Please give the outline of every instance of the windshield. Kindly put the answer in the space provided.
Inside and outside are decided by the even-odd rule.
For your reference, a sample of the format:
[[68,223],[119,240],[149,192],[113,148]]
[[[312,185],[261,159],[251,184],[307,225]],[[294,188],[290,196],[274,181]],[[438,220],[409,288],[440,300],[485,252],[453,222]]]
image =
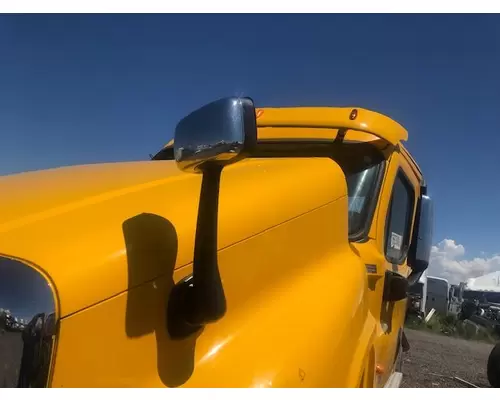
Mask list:
[[352,172],[347,168],[346,175],[348,190],[349,212],[349,234],[354,235],[364,230],[365,226],[368,222],[369,215],[372,210],[372,200],[376,197],[377,179],[380,170],[381,164],[370,165],[360,171],[356,170]]

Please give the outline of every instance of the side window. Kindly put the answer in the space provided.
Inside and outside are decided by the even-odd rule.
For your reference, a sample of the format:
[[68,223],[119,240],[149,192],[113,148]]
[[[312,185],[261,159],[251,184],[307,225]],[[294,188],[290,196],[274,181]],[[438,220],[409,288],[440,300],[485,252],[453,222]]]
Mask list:
[[415,198],[415,194],[414,189],[402,170],[399,170],[394,183],[386,224],[385,241],[385,254],[388,261],[394,264],[402,264],[406,257],[409,245],[411,234],[411,225],[413,214]]

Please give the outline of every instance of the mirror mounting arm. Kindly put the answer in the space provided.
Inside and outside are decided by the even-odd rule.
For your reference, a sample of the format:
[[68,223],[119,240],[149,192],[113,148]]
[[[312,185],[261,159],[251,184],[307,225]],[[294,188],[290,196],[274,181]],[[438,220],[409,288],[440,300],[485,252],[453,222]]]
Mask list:
[[217,247],[218,239],[218,209],[220,182],[223,166],[214,164],[205,164],[203,168],[203,173],[198,213],[193,264],[193,272],[191,292],[189,302],[190,306],[186,315],[186,322],[192,325],[204,325],[218,320],[223,317],[226,311],[226,301],[218,265]]
[[226,299],[218,265],[218,216],[220,181],[223,167],[245,158],[252,152],[257,142],[257,132],[255,108],[253,102],[250,98],[229,97],[215,101],[192,112],[178,123],[175,131],[174,154],[178,167],[185,172],[202,173],[202,181],[199,201],[193,262],[193,275],[174,285],[169,297],[167,315],[167,327],[171,338],[183,338],[195,332],[206,324],[216,322],[226,314]]

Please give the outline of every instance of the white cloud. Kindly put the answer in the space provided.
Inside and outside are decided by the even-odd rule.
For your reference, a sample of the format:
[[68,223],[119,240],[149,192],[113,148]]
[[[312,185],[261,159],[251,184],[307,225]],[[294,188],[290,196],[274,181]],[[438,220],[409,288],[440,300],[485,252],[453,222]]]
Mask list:
[[491,272],[500,270],[500,255],[495,255],[489,258],[487,257],[480,258],[480,257],[469,259],[464,258],[465,253],[465,249],[463,245],[455,243],[453,239],[445,239],[436,246],[432,246],[430,263],[428,271],[428,275],[446,278],[449,282],[454,284],[465,281],[469,278],[474,278],[485,274]]

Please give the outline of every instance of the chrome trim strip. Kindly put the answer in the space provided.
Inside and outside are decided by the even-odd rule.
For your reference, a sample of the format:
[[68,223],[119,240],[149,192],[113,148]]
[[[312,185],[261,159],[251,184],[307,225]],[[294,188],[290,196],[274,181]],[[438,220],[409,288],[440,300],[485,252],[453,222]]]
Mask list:
[[30,387],[47,387],[56,332],[55,298],[51,285],[41,273],[22,262],[5,257],[0,257],[0,387],[8,388],[17,387],[25,388]]

